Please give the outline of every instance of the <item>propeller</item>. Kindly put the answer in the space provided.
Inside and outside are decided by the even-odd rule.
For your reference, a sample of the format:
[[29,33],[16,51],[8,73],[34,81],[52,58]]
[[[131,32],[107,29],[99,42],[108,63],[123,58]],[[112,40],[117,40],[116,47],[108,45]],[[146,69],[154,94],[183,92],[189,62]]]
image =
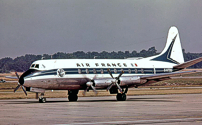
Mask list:
[[20,83],[20,78],[17,72],[15,72],[16,75],[18,79],[18,85],[14,90],[15,93],[19,88],[21,86],[26,96],[27,96],[27,93],[23,85],[24,83],[24,79],[22,83],[22,80]]
[[86,83],[87,88],[84,90],[83,95],[84,97],[86,93],[89,89],[91,87],[95,94],[96,96],[98,93],[94,86],[93,87],[94,81],[95,77],[96,79],[96,74],[93,79],[89,82]]
[[107,69],[108,72],[113,79],[111,84],[108,86],[107,91],[109,91],[114,84],[117,86],[120,92],[120,93],[124,93],[123,92],[120,86],[119,85],[120,81],[119,78],[123,75],[124,71],[122,71],[119,75],[119,76],[114,78],[110,70],[111,69]]

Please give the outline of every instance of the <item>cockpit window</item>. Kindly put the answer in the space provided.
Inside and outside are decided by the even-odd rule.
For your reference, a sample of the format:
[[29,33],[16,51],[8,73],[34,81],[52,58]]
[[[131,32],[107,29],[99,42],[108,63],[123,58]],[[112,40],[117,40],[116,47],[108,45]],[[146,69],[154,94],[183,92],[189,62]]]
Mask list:
[[37,64],[36,63],[35,68],[39,68],[39,64]]
[[32,64],[31,67],[34,68],[35,64]]

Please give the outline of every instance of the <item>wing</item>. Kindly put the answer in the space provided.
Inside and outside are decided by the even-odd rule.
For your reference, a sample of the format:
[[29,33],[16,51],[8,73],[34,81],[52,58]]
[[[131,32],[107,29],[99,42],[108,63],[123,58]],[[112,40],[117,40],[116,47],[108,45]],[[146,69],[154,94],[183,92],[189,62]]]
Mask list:
[[176,69],[183,69],[187,67],[191,66],[202,61],[202,57],[200,57],[195,59],[194,59],[181,64],[177,65],[172,68]]
[[192,71],[186,71],[176,72],[168,73],[156,74],[152,75],[140,76],[140,79],[143,80],[147,80],[146,84],[145,82],[144,85],[147,84],[154,83],[160,81],[171,79],[170,77],[178,75],[187,74],[193,73],[197,72],[194,70]]
[[5,78],[15,79],[19,79],[17,77],[7,76]]

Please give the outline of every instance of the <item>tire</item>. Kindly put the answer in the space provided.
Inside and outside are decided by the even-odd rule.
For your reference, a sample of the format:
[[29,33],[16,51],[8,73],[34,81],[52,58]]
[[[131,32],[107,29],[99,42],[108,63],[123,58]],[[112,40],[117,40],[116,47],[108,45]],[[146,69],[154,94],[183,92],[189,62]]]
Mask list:
[[39,98],[39,103],[45,103],[46,102],[46,98]]
[[126,95],[127,94],[123,93],[124,94],[118,93],[116,97],[117,97],[117,101],[126,101]]
[[121,93],[118,93],[116,97],[117,99],[117,101],[121,101]]
[[74,94],[70,94],[68,97],[69,101],[74,102],[72,101],[77,101],[78,97],[78,96]]

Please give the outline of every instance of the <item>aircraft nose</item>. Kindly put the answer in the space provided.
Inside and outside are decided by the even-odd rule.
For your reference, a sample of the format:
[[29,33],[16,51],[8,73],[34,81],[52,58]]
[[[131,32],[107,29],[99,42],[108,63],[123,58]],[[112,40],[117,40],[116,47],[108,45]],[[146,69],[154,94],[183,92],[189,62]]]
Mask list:
[[23,85],[24,83],[24,72],[20,77],[16,71],[15,73],[18,79],[18,83],[19,81],[20,85]]
[[17,78],[18,77],[20,85],[24,85],[25,79],[27,76],[32,74],[37,71],[33,69],[30,69],[28,70],[21,75],[20,78],[16,73]]
[[22,75],[19,80],[20,85],[23,85],[24,83],[24,79],[23,75]]

